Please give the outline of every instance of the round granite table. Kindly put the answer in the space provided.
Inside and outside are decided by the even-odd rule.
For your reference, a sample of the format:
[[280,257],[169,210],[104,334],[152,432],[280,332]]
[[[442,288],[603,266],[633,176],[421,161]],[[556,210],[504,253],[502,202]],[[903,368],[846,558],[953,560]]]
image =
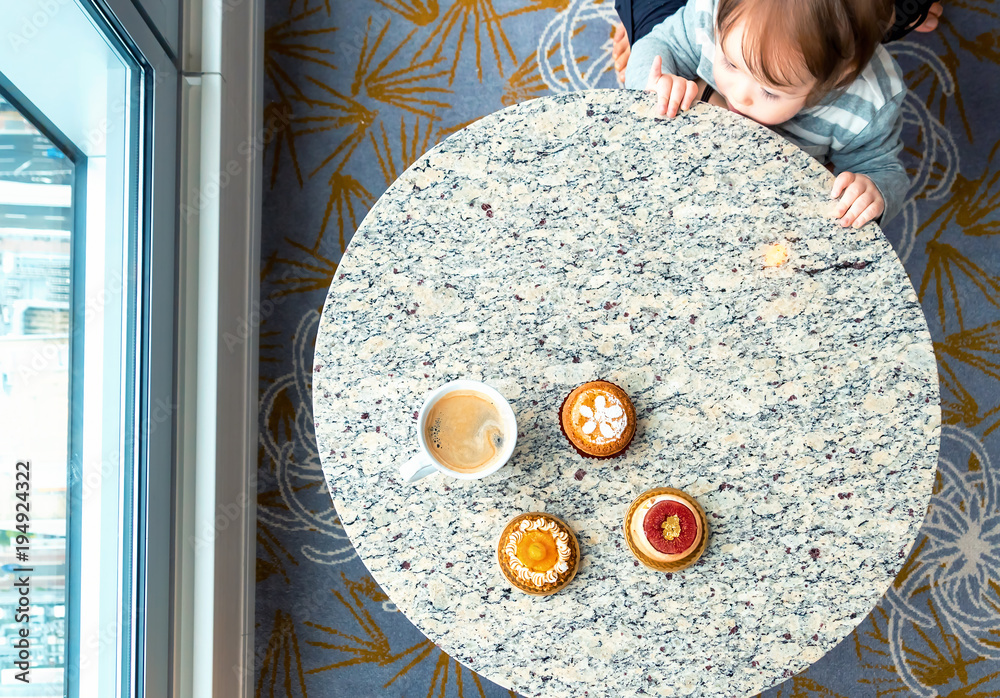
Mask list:
[[[313,379],[315,427],[327,483],[344,527],[377,582],[413,624],[453,657],[498,684],[532,696],[630,695],[741,696],[756,693],[807,667],[848,634],[870,612],[904,563],[929,503],[939,444],[939,387],[930,337],[910,282],[879,228],[844,229],[829,217],[831,176],[818,162],[757,124],[704,104],[671,121],[651,116],[652,96],[635,91],[588,91],[541,98],[492,114],[455,134],[420,158],[382,196],[357,231],[331,285],[317,339]],[[415,451],[415,414],[428,390],[457,377],[484,380],[507,396],[518,416],[518,443],[510,464],[486,479],[466,482],[435,474],[412,485],[401,481],[397,467]],[[659,485],[681,488],[697,498],[708,514],[713,536],[700,563],[679,574],[656,573],[637,563],[624,541],[621,519],[636,494]],[[578,535],[583,560],[573,583],[555,595],[534,598],[511,588],[496,563],[496,540],[508,520],[527,511],[548,511],[566,520]],[[626,456],[604,461],[583,459],[568,444],[558,428],[557,408],[573,386],[598,378],[614,381],[630,393],[640,421]],[[763,268],[763,252],[777,240],[788,246],[789,260],[778,268]]]

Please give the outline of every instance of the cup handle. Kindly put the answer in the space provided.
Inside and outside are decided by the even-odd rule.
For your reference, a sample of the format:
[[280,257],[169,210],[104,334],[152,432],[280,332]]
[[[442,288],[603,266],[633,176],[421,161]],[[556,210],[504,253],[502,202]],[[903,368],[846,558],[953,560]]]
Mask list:
[[400,472],[405,482],[413,482],[434,473],[437,469],[429,458],[424,452],[419,452],[400,467]]

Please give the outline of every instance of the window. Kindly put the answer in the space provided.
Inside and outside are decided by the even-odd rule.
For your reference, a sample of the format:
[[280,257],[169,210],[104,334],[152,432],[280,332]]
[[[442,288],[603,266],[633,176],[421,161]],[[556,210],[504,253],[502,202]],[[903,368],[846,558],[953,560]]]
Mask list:
[[[27,425],[26,409],[15,414],[24,449],[6,446],[11,422],[0,422],[0,443],[32,462],[32,507],[54,500],[50,529],[33,519],[30,528],[32,636],[44,637],[45,653],[32,642],[32,686],[0,684],[0,696],[39,695],[106,698],[125,696],[252,696],[253,595],[257,364],[257,298],[261,177],[259,148],[263,76],[263,0],[0,0],[5,33],[0,39],[0,116],[21,132],[9,168],[0,149],[0,183],[0,198],[9,193],[12,220],[33,220],[24,253],[0,259],[0,273],[12,282],[0,299],[0,342],[16,329],[23,342],[49,340],[52,374],[60,377],[63,401]],[[6,610],[21,600],[12,578],[0,569],[0,632],[6,633]],[[234,501],[241,503],[237,522],[213,529],[218,511],[230,511]],[[59,587],[62,601],[43,611],[43,583]],[[0,555],[16,555],[21,542],[0,536]],[[217,342],[228,333],[248,340],[225,349]],[[63,550],[63,569],[41,563],[56,559],[53,548]],[[57,485],[42,492],[40,469]],[[51,658],[53,673],[37,671]],[[0,477],[14,466],[0,461]],[[18,155],[31,142],[32,158]],[[0,673],[11,659],[0,653]],[[224,162],[227,185],[218,186]]]
[[[0,529],[0,632],[8,638],[29,637],[27,672],[3,652],[20,651],[9,639],[0,652],[0,695],[113,696],[132,694],[144,679],[151,643],[166,643],[166,631],[146,636],[151,617],[144,602],[151,590],[169,587],[169,560],[149,574],[147,550],[169,540],[170,440],[172,413],[154,414],[150,405],[172,405],[173,340],[173,328],[174,162],[153,173],[155,96],[172,112],[161,128],[171,131],[176,117],[176,83],[164,82],[175,73],[156,70],[105,4],[86,0],[47,2],[0,0],[7,34],[0,44],[0,319]],[[148,487],[167,494],[167,506],[150,522]],[[30,462],[30,488],[17,491],[17,460]],[[20,622],[16,610],[27,598],[28,622]],[[27,516],[17,519],[17,504],[27,504]],[[158,372],[150,370],[156,352]]]
[[[42,695],[62,696],[65,677],[67,538],[67,497],[70,294],[73,162],[10,103],[0,96],[0,421],[4,432],[0,444],[0,602],[0,695],[13,695],[25,676],[17,667],[20,631],[26,624],[31,642],[32,687]],[[22,568],[31,568],[28,623],[19,622],[17,611],[22,594],[15,583]],[[45,425],[45,439],[38,439],[39,425]],[[28,466],[16,467],[21,458],[30,458]]]
[[[73,162],[10,103],[0,97],[0,423],[3,429],[0,449],[0,607],[0,695],[16,695],[19,629],[17,608],[21,594],[15,586],[18,568],[32,567],[29,627],[32,642],[33,688],[41,695],[62,696],[64,683],[66,623],[66,492],[69,428],[67,397],[69,393],[69,332]],[[18,459],[30,453],[31,469],[20,470],[25,487],[17,489]],[[43,442],[34,438],[39,423],[49,426]]]

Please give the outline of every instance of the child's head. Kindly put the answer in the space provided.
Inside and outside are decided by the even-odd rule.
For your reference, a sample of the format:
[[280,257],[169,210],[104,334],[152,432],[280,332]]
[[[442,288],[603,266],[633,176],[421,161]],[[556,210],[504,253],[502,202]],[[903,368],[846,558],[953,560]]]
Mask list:
[[815,104],[831,91],[851,84],[868,64],[892,19],[894,0],[719,0],[716,21],[716,49],[713,70],[719,90],[735,110],[763,124],[777,124],[787,120],[806,107]]

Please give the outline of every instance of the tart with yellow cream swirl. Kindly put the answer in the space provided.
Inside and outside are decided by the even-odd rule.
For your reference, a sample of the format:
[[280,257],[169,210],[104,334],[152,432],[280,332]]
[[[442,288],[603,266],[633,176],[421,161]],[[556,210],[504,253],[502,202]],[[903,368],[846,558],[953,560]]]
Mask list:
[[497,552],[500,568],[506,578],[513,586],[526,593],[536,595],[547,595],[559,591],[573,579],[578,568],[580,555],[578,543],[572,531],[564,521],[548,513],[533,512],[517,516],[508,523],[500,537]]

